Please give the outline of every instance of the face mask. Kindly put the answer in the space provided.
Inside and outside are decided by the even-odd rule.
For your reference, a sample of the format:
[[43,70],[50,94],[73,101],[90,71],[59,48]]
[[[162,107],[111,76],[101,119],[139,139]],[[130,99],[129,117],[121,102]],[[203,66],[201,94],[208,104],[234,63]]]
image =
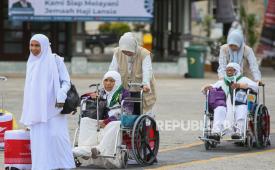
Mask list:
[[226,75],[225,78],[227,81],[232,82],[235,80],[235,76],[230,76],[230,77]]

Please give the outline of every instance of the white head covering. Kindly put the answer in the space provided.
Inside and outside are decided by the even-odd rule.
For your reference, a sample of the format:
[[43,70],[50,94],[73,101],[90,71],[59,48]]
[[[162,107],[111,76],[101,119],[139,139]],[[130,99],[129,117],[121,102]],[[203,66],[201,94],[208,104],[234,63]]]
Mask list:
[[234,62],[240,64],[243,58],[244,50],[244,45],[245,45],[244,41],[244,37],[242,31],[238,29],[233,29],[229,34],[227,38],[227,44],[231,45],[235,45],[239,47],[238,51],[232,51],[231,48],[229,48],[230,62]]
[[[112,90],[111,91],[107,91],[104,89],[107,95],[107,101],[109,106],[111,100],[113,96],[113,95],[121,85],[122,83],[120,74],[116,71],[109,71],[106,73],[105,74],[102,81],[103,81],[108,78],[111,78],[115,80],[115,84]],[[102,83],[103,85],[103,82]]]
[[138,45],[138,44],[137,40],[133,34],[134,33],[129,32],[125,32],[127,33],[124,33],[121,37],[119,41],[119,48],[122,50],[129,51],[135,53],[136,53]]
[[57,92],[60,87],[59,76],[57,67],[55,57],[52,53],[49,40],[45,35],[41,34],[36,34],[31,38],[30,43],[34,40],[38,41],[41,47],[41,51],[39,55],[35,56],[30,52],[29,58],[27,64],[27,70],[25,83],[24,94],[23,110],[21,118],[21,122],[25,125],[32,125],[37,123],[46,122],[50,118],[54,116],[59,113],[61,109],[58,109],[55,107]]
[[231,62],[232,63],[227,64],[226,68],[232,67],[233,69],[234,67],[235,72],[235,76],[237,76],[237,77],[241,75],[241,69],[239,64]]

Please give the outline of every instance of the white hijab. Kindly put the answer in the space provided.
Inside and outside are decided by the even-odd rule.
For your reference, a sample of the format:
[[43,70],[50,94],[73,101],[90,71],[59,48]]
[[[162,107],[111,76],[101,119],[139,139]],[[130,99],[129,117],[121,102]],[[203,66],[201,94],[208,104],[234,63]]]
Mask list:
[[229,48],[230,62],[234,62],[240,64],[241,66],[242,62],[244,53],[244,46],[245,46],[243,33],[242,32],[241,30],[235,29],[230,32],[227,38],[227,44],[231,45],[235,45],[239,47],[240,48],[236,51],[231,50],[231,48]]
[[[110,106],[109,105],[114,93],[115,93],[122,84],[121,78],[120,74],[116,71],[109,71],[106,73],[105,74],[103,78],[103,81],[108,78],[111,78],[115,80],[115,84],[112,90],[111,91],[107,91],[104,89],[106,93],[107,97],[107,100],[108,104],[106,105]],[[102,83],[103,85],[103,82]]]
[[41,47],[41,51],[39,55],[35,56],[30,52],[29,58],[27,64],[27,70],[25,83],[24,94],[23,110],[20,122],[27,126],[32,125],[38,123],[47,122],[47,120],[56,115],[62,110],[55,107],[57,92],[60,87],[59,77],[58,70],[56,63],[55,57],[52,53],[49,40],[45,35],[41,34],[35,34],[30,41],[34,40],[38,41]]
[[119,48],[122,50],[129,51],[135,53],[137,53],[137,49],[138,45],[137,39],[135,38],[134,34],[130,32],[125,32],[127,33],[124,33],[121,37],[119,41]]
[[241,69],[239,64],[238,63],[230,62],[232,63],[228,63],[226,67],[227,68],[231,67],[234,68],[235,72],[235,75],[233,75],[237,77],[241,75]]

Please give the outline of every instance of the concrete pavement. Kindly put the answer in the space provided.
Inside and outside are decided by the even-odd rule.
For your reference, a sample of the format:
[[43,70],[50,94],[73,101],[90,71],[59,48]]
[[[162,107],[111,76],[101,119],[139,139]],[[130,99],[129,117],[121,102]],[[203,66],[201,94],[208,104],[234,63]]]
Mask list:
[[[272,169],[274,167],[274,163],[270,162],[272,153],[274,152],[274,148],[269,148],[272,150],[258,154],[252,154],[255,152],[262,152],[254,149],[252,152],[242,151],[242,148],[236,148],[231,145],[226,143],[222,145],[216,151],[205,152],[198,138],[201,134],[200,130],[196,128],[187,128],[191,126],[197,126],[195,122],[201,122],[203,117],[204,102],[204,98],[200,91],[201,87],[205,84],[216,82],[216,75],[207,73],[205,79],[185,79],[177,77],[171,78],[164,78],[162,77],[157,79],[158,85],[158,100],[154,110],[158,123],[164,125],[160,133],[160,143],[159,164],[145,168],[170,169],[202,169],[203,167],[207,167],[207,169],[214,169],[218,164],[225,169],[229,169],[233,166],[238,165],[239,169],[243,169],[247,167],[253,169],[253,164],[256,170],[259,164],[252,160],[260,158],[265,162],[267,162],[266,168]],[[20,77],[15,77],[10,79],[5,84],[1,86],[1,89],[5,91],[5,108],[14,113],[18,121],[20,116],[22,105],[24,78]],[[275,83],[275,70],[264,70],[263,81],[267,84],[266,89],[266,104],[269,109],[271,116],[271,127],[275,126],[274,115],[275,107],[274,103],[275,97],[274,91]],[[100,78],[88,78],[84,76],[83,78],[76,77],[72,79],[81,94],[82,93],[89,91],[88,85],[95,82],[101,82]],[[69,116],[69,127],[71,136],[72,136],[77,124],[77,116]],[[180,127],[171,128],[171,124],[180,120],[182,121]],[[3,162],[3,152],[0,152],[0,166]],[[251,154],[238,157],[233,157],[246,153]],[[132,166],[133,170],[137,168],[137,166]],[[275,140],[274,134],[271,139]],[[89,169],[88,167],[84,167],[82,169]],[[245,160],[245,164],[241,163]]]

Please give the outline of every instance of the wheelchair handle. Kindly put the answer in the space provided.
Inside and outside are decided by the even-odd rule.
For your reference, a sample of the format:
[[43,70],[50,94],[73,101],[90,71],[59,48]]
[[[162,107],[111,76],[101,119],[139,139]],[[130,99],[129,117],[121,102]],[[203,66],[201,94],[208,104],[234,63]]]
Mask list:
[[140,86],[138,87],[143,88],[144,85],[141,83],[128,83],[128,87]]
[[259,81],[258,84],[258,86],[260,86],[264,87],[265,85],[263,82]]
[[97,86],[96,87],[100,86],[100,84],[98,83],[97,84],[93,84],[89,85],[89,88]]
[[0,80],[3,81],[7,81],[7,77],[1,76],[0,75]]

